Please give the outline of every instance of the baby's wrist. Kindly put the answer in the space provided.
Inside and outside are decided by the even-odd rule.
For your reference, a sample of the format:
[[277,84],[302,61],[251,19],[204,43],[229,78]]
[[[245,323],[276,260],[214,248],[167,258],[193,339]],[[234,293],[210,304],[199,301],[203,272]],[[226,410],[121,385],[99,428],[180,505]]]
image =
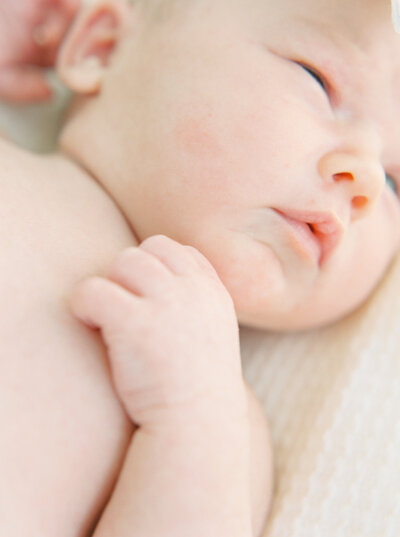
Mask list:
[[219,389],[210,389],[189,398],[182,398],[178,395],[174,397],[168,396],[168,403],[156,409],[146,409],[141,420],[140,412],[136,411],[136,416],[140,419],[136,422],[142,427],[161,432],[174,432],[183,431],[185,435],[190,431],[192,426],[209,428],[213,426],[222,429],[228,424],[230,428],[236,425],[239,429],[247,424],[248,416],[248,399],[243,380],[235,385],[228,385]]

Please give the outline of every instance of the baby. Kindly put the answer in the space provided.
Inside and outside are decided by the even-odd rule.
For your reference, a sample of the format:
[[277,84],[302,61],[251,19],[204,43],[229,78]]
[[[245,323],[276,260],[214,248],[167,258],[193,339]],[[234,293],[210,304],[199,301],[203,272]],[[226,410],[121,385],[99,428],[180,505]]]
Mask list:
[[[61,136],[58,156],[34,156],[3,142],[1,148],[2,220],[0,243],[7,254],[1,261],[3,307],[0,325],[4,359],[0,362],[0,422],[5,435],[0,447],[1,501],[0,525],[3,535],[87,536],[99,517],[93,536],[247,536],[260,534],[268,508],[271,480],[268,434],[259,405],[243,383],[236,321],[266,329],[289,330],[315,327],[342,317],[366,299],[379,281],[400,244],[400,209],[396,184],[400,179],[399,141],[400,40],[391,28],[390,3],[381,1],[273,0],[138,0],[133,6],[110,0],[84,9],[66,38],[57,64],[60,77],[77,95]],[[118,399],[109,379],[109,367]]]

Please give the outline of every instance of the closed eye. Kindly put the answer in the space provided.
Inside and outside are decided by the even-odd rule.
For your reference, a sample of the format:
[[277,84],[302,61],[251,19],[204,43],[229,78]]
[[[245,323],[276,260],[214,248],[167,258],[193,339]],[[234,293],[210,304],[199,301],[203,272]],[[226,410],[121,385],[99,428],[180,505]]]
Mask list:
[[387,186],[397,195],[399,195],[399,193],[397,185],[394,179],[387,173],[385,174],[386,182]]
[[328,92],[328,85],[325,79],[318,71],[311,67],[305,64],[299,62],[295,62],[313,77],[322,88],[326,92]]

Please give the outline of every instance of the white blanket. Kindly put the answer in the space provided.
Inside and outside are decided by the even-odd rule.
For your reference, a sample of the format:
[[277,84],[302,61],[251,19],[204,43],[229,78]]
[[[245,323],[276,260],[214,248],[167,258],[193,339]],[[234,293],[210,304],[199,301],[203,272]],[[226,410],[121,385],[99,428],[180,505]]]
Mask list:
[[284,336],[270,335],[246,329],[241,332],[246,376],[260,398],[270,420],[276,460],[276,487],[270,520],[264,537],[400,537],[400,258],[398,258],[374,295],[362,309],[334,326],[315,332]]

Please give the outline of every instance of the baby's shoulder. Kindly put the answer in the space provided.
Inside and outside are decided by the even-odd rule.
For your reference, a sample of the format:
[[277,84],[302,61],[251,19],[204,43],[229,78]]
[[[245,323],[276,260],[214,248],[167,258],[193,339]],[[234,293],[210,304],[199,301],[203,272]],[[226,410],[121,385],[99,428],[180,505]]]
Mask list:
[[0,256],[0,280],[10,271],[9,275],[15,279],[17,271],[26,271],[29,264],[29,273],[34,272],[48,289],[53,284],[57,287],[71,284],[87,275],[104,270],[119,251],[137,242],[123,215],[103,189],[92,179],[82,179],[82,172],[74,165],[67,162],[57,155],[47,156],[33,154],[0,140],[0,247],[2,252],[7,252],[7,256]]
[[76,166],[65,162],[58,155],[46,156],[32,154],[0,140],[0,252],[0,294],[3,306],[0,310],[0,323],[3,327],[19,318],[21,312],[44,310],[49,318],[54,318],[54,308],[67,311],[67,299],[76,283],[87,276],[99,275],[105,272],[114,258],[121,250],[135,244],[135,239],[125,219],[113,202],[94,180],[85,178]]
[[[122,216],[104,194],[92,185],[79,182],[73,171],[65,176],[50,159],[30,154],[0,142],[0,333],[0,426],[4,440],[0,445],[0,496],[6,500],[0,525],[0,535],[21,535],[28,519],[32,533],[44,536],[82,534],[89,521],[96,518],[109,494],[131,433],[130,426],[113,390],[109,377],[104,347],[97,332],[90,331],[73,318],[68,311],[67,298],[75,282],[90,274],[101,273],[120,250],[132,244],[134,239]],[[26,471],[21,469],[21,461],[29,461]],[[60,521],[65,521],[65,528],[61,532]],[[36,494],[38,482],[42,493]]]

